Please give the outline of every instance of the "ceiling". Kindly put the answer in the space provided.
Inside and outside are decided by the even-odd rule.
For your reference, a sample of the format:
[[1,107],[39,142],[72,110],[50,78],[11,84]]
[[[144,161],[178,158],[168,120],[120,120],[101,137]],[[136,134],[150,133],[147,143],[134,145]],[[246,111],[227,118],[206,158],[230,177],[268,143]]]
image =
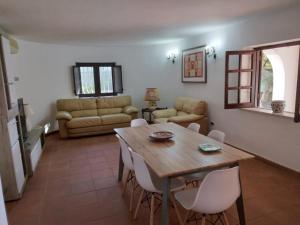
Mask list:
[[283,7],[290,7],[296,0],[20,0],[0,0],[0,26],[9,33],[22,39],[40,42],[63,44],[94,44],[98,45],[113,44],[146,44],[165,43],[185,37],[213,30],[221,26],[238,21],[258,13],[268,12]]

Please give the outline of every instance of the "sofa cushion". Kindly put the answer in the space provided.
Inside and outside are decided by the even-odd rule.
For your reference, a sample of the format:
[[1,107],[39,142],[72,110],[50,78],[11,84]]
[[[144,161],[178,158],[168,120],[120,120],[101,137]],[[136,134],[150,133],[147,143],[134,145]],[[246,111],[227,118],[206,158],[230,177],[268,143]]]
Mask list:
[[189,115],[189,114],[183,111],[177,111],[177,116],[184,116]]
[[205,102],[200,100],[200,99],[189,97],[178,97],[177,99],[176,97],[175,108],[176,110],[185,112],[189,114],[191,113],[193,114],[202,115],[206,115],[207,113],[206,104]]
[[168,122],[168,118],[156,118],[158,119],[154,119],[154,122],[155,124],[166,123]]
[[122,113],[123,109],[121,108],[105,108],[101,109],[98,109],[98,114],[99,116],[103,115],[114,114],[118,113]]
[[177,111],[173,108],[169,109],[157,110],[152,113],[155,119],[156,118],[168,118],[174,116],[176,116]]
[[98,116],[94,116],[90,117],[82,117],[74,118],[66,123],[67,127],[70,128],[78,128],[94,126],[102,125],[102,121],[100,117]]
[[58,100],[57,101],[57,111],[67,111],[69,112],[83,110],[88,110],[97,109],[96,99],[60,99]]
[[194,121],[202,119],[205,116],[201,115],[189,114],[190,115],[179,116],[175,116],[168,119],[168,122],[182,123],[183,122],[194,122]]
[[72,111],[71,114],[73,118],[82,117],[87,117],[98,116],[97,111],[97,109],[92,109],[88,110],[82,110]]
[[97,108],[99,109],[112,108],[122,108],[126,106],[131,105],[131,97],[129,96],[114,96],[112,97],[103,97],[99,98],[96,100],[97,104]]
[[103,125],[115,124],[120,123],[127,123],[131,121],[131,116],[127,114],[123,113],[117,113],[119,114],[115,114],[105,115],[101,116],[102,121]]

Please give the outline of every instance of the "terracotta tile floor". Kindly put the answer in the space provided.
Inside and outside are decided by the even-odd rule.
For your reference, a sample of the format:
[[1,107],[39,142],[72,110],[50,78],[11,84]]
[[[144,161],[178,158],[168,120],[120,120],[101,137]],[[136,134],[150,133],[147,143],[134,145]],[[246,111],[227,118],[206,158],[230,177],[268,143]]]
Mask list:
[[[47,136],[45,150],[34,176],[28,182],[23,198],[18,201],[7,203],[8,214],[10,225],[139,225],[148,224],[148,206],[143,207],[136,221],[132,221],[128,211],[129,199],[128,192],[125,197],[121,197],[121,185],[117,183],[117,178],[119,146],[115,137],[111,135],[65,140],[60,140],[57,134]],[[247,221],[247,225],[300,225],[300,180],[298,176],[284,170],[273,167],[259,160],[251,160],[241,163],[241,170]],[[236,211],[234,207],[228,210],[229,219],[231,224],[238,224]],[[171,212],[171,224],[178,224],[172,209]],[[156,224],[160,224],[159,210],[155,216]]]

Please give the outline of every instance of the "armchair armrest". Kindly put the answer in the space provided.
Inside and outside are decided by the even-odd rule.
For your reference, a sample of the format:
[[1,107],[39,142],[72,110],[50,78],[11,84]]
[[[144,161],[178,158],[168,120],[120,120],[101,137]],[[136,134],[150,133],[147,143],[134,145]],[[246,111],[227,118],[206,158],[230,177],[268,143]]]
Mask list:
[[58,111],[56,115],[56,119],[59,120],[71,120],[72,118],[72,116],[69,112],[65,111]]
[[132,106],[127,106],[123,108],[123,112],[127,114],[138,113],[138,109],[136,107]]
[[152,114],[154,117],[154,119],[161,118],[167,118],[171,117],[176,116],[177,112],[174,108],[170,108],[172,109],[168,109],[158,110],[154,111]]
[[168,122],[182,123],[183,122],[193,122],[200,119],[204,117],[205,116],[201,115],[189,114],[190,115],[176,116],[172,117],[168,119]]

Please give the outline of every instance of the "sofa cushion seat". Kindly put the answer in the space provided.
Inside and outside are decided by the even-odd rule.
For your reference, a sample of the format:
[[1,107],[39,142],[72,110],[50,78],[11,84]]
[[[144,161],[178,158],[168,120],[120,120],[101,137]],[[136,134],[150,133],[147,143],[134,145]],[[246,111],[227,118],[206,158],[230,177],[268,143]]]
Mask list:
[[100,117],[98,116],[93,116],[89,117],[82,117],[74,118],[67,122],[66,125],[67,127],[72,129],[75,128],[89,127],[94,126],[102,125],[102,121]]
[[158,124],[161,123],[167,123],[168,122],[168,118],[156,118],[158,119],[154,119],[154,123]]
[[190,115],[177,116],[173,116],[175,117],[168,118],[168,122],[182,123],[183,122],[191,122],[202,119],[204,116],[205,115],[201,115],[189,114]]
[[129,123],[131,120],[132,119],[130,115],[123,113],[115,113],[117,114],[105,115],[101,116],[102,121],[103,125],[115,124],[122,123]]

